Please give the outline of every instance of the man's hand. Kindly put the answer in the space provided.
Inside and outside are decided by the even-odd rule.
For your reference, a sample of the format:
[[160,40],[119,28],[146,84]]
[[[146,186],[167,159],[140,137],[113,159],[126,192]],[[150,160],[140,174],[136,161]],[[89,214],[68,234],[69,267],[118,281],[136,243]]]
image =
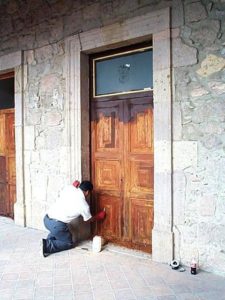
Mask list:
[[76,189],[77,188],[80,186],[80,182],[77,180],[76,179],[73,183],[73,185]]
[[100,212],[96,214],[95,218],[97,219],[95,220],[103,220],[105,218],[106,214],[107,213],[103,210],[101,211]]

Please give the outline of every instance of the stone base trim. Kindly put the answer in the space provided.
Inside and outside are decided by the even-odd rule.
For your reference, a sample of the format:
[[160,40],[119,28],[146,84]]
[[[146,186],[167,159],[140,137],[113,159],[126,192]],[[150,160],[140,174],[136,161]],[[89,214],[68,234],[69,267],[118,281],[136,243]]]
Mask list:
[[158,262],[167,263],[171,262],[172,259],[174,259],[173,250],[173,242],[174,236],[173,232],[168,232],[158,229],[153,229],[152,234],[152,260]]
[[19,225],[25,227],[26,225],[25,208],[25,207],[24,203],[16,202],[14,205],[14,221],[16,225]]

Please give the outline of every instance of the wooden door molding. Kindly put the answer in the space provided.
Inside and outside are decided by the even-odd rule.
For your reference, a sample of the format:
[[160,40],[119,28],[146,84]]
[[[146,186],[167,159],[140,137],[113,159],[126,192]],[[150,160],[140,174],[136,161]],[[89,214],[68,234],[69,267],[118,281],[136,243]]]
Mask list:
[[6,73],[0,74],[0,80],[11,78],[15,77],[14,76],[14,71],[10,71],[12,72],[8,72]]

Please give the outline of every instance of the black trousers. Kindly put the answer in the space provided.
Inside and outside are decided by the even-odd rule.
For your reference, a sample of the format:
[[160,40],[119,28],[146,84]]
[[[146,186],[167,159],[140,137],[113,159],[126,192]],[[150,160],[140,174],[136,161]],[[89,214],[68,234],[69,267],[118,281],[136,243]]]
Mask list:
[[72,235],[70,231],[69,232],[68,224],[54,219],[49,218],[49,216],[45,214],[44,220],[44,224],[45,226],[50,232],[46,240],[46,247],[45,252],[48,253],[54,253],[73,248],[75,245],[72,240]]

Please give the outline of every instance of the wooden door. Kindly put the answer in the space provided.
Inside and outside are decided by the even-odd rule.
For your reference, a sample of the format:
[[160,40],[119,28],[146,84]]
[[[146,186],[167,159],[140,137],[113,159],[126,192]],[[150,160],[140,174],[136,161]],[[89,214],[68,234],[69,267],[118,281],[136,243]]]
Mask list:
[[153,120],[152,97],[139,97],[126,99],[102,101],[95,99],[92,102],[92,179],[95,191],[94,195],[94,199],[97,209],[106,209],[107,217],[102,223],[98,223],[97,233],[101,235],[108,240],[129,247],[151,252],[151,233],[153,225]]
[[8,216],[13,218],[13,206],[15,201],[16,191],[16,183],[15,160],[15,141],[14,118],[14,109],[4,109],[0,111],[0,215]]

